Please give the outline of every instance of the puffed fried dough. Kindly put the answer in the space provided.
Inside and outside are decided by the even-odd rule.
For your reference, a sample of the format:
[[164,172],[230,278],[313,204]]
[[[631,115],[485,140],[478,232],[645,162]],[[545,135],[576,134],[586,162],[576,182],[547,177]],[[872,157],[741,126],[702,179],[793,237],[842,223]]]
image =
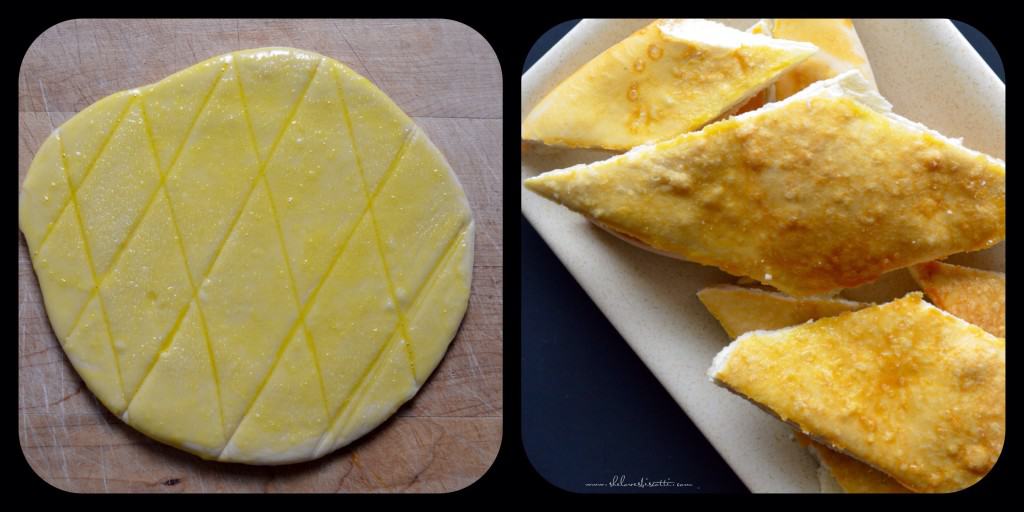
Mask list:
[[834,298],[795,298],[776,292],[730,285],[720,285],[702,289],[697,294],[699,299],[719,322],[731,339],[753,330],[769,330],[783,328],[813,320],[867,307],[872,304],[857,302]]
[[814,54],[818,50],[813,44],[779,40],[744,32],[713,22],[697,19],[662,19],[649,24],[590,60],[554,88],[530,110],[523,120],[521,138],[556,146],[601,148],[624,151],[638,145],[664,140],[707,124],[767,86],[784,72]]
[[929,262],[911,267],[910,271],[914,279],[922,288],[927,296],[936,306],[980,327],[997,336],[1005,337],[1005,274],[938,262]]
[[885,111],[883,98],[869,95],[868,84],[854,70],[830,80],[816,83],[802,94],[654,145],[644,146],[603,161],[545,173],[524,181],[528,189],[634,238],[653,249],[757,280],[796,297],[823,294],[872,282],[886,272],[955,253],[988,248],[1005,237],[1005,164]]
[[717,383],[749,399],[833,449],[852,456],[888,474],[909,489],[919,492],[950,492],[966,488],[981,479],[993,466],[1002,449],[1005,429],[1005,341],[923,301],[919,291],[889,303],[776,331],[753,331],[742,336],[717,355],[708,375]]

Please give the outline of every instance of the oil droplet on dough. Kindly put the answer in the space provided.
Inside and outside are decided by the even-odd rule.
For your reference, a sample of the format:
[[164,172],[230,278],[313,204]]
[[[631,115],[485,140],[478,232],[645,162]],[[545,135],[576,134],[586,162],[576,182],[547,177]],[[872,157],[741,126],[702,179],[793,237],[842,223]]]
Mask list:
[[644,71],[645,67],[645,63],[643,59],[642,58],[638,58],[634,63],[633,67],[635,72],[640,72]]
[[654,44],[650,44],[648,48],[647,55],[653,60],[658,60],[663,54],[663,50],[658,46]]
[[629,89],[627,93],[627,97],[629,101],[635,101],[638,99],[639,95],[638,89],[639,85],[635,82],[631,84]]

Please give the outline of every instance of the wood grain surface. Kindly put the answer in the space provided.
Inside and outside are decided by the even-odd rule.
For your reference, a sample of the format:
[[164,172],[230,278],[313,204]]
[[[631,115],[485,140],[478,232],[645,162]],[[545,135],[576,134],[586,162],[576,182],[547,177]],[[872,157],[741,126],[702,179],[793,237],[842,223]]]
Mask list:
[[264,467],[210,462],[151,440],[121,422],[95,399],[71,367],[49,325],[24,239],[19,233],[19,439],[27,462],[43,480],[61,489],[78,492],[448,492],[468,486],[486,472],[497,454],[502,434],[502,292],[501,71],[489,42],[468,26],[445,20],[73,20],[51,27],[33,43],[23,61],[19,82],[19,187],[38,148],[53,129],[85,107],[111,93],[152,83],[209,57],[241,49],[268,46],[288,46],[314,51],[338,60],[373,81],[422,127],[451,163],[467,193],[477,225],[472,291],[467,315],[446,356],[422,390],[391,419],[359,441],[319,460],[286,466]]

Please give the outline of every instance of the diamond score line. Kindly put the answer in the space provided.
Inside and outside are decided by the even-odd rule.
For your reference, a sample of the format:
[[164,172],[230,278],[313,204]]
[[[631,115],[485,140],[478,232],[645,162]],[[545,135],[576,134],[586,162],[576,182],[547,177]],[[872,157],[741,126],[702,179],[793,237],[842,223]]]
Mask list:
[[[261,178],[266,169],[266,165],[272,158],[279,142],[285,133],[290,122],[309,89],[323,59],[320,59],[301,95],[284,123],[280,132],[272,145],[267,158],[261,166],[258,173],[253,179],[245,199],[240,206],[235,217],[204,274],[200,280],[200,289],[222,253],[224,247],[234,231]],[[140,384],[139,389],[150,374],[161,354],[166,351],[176,329],[166,336],[161,348],[154,358]],[[178,316],[183,317],[192,301],[198,302],[198,288],[194,292],[191,300],[181,311]],[[180,318],[177,326],[180,326]],[[135,395],[130,399],[134,400]],[[253,148],[255,153],[257,148]]]
[[[147,138],[149,142],[160,178],[158,186],[143,211],[137,219],[124,243],[119,247],[107,271],[96,288],[97,296],[103,283],[116,266],[123,251],[134,238],[140,225],[152,206],[156,202],[158,194],[162,191],[167,200],[179,247],[181,251],[190,286],[194,295],[196,290],[190,274],[187,257],[173,211],[173,205],[165,186],[167,177],[171,174],[199,119],[205,111],[229,64],[224,63],[213,82],[202,103],[198,109],[187,131],[166,170],[160,168],[159,156],[151,132],[152,128],[145,112],[144,102],[140,95],[140,109],[145,125]],[[142,387],[158,359],[154,359],[151,363],[138,386],[133,392],[131,399],[127,399],[124,414],[126,414],[135,396]],[[168,333],[172,334],[178,331],[192,301],[185,303],[184,310],[178,317]],[[202,322],[204,336],[206,332],[205,319],[200,308],[199,302],[195,300],[198,313]],[[168,335],[162,343],[169,342],[174,336]],[[219,384],[218,386],[218,401],[219,399]],[[207,337],[206,342],[210,344]]]
[[[266,188],[272,215],[274,219],[280,243],[293,293],[293,298],[297,311],[301,310],[302,305],[298,297],[298,289],[291,266],[291,261],[287,251],[279,218],[276,209],[269,181],[264,173],[262,179]],[[255,135],[242,82],[236,66],[235,73],[238,81],[240,97],[250,138],[254,146],[257,147]],[[322,404],[327,415],[328,405],[326,401],[326,393],[319,362],[316,355],[315,346],[310,346],[317,376],[321,391]],[[307,345],[314,345],[307,327],[303,322],[303,336],[306,341]],[[317,72],[314,72],[314,81]]]
[[[399,161],[403,158],[412,138],[412,131],[407,135],[373,194],[343,242],[339,247],[330,264],[311,293],[300,311],[299,317],[294,322],[282,343],[286,343],[293,335],[299,324],[305,322],[305,317],[314,304],[320,290],[341,258],[359,226],[371,208],[373,201],[393,175]],[[252,407],[258,399],[274,368],[266,375],[263,383],[250,403],[238,425],[240,426],[248,415]],[[230,437],[218,457],[218,459],[238,431],[237,426],[235,431]],[[280,354],[274,365],[280,360]]]
[[[151,148],[157,163],[156,165],[160,178],[158,186],[150,197],[142,211],[133,222],[125,239],[119,246],[99,282],[95,283],[95,287],[92,293],[98,295],[101,287],[113,270],[117,265],[122,254],[127,247],[134,239],[138,228],[154,203],[156,202],[157,196],[165,184],[166,179],[173,169],[176,163],[182,149],[187,142],[190,135],[201,114],[205,110],[206,106],[221,78],[225,69],[222,69],[215,80],[203,103],[198,110],[186,135],[178,149],[167,170],[166,174],[160,169],[158,156],[155,150],[155,146],[152,141],[151,136],[147,131],[147,136],[150,140]],[[85,308],[84,305],[78,314],[72,328],[76,327]],[[144,103],[142,100],[142,93],[138,98],[145,122]],[[85,183],[85,179],[91,174],[91,167],[88,173],[81,179],[79,188]],[[97,161],[105,149],[105,145],[96,156]],[[147,130],[151,129],[146,121]],[[129,103],[134,102],[133,98]],[[39,247],[41,251],[42,243]]]
[[[302,304],[299,300],[297,284],[294,278],[290,263],[290,259],[285,245],[282,228],[276,210],[269,182],[264,175],[263,179],[264,185],[267,190],[268,200],[270,204],[271,214],[275,221],[276,229],[292,291],[292,296],[297,310],[301,311]],[[307,345],[311,345],[314,368],[317,374],[317,379],[321,392],[322,404],[325,411],[325,415],[328,414],[328,405],[326,401],[326,392],[315,349],[308,327],[303,319],[302,323],[303,337]],[[284,341],[283,345],[287,345],[291,340],[289,339]]]
[[[192,303],[196,302],[197,312],[203,317],[198,297],[199,289],[210,274],[236,228],[240,218],[251,200],[256,188],[262,179],[270,194],[270,187],[266,175],[267,168],[286,133],[289,125],[302,105],[325,59],[321,58],[315,66],[302,94],[293,106],[280,131],[270,147],[266,160],[259,162],[259,147],[254,145],[259,169],[250,186],[249,191],[209,264],[197,287],[188,268],[188,259],[165,185],[167,177],[174,169],[199,119],[206,110],[214,92],[222,80],[228,66],[235,65],[228,61],[223,64],[165,172],[160,169],[160,161],[156,165],[160,178],[158,186],[139,215],[133,222],[124,241],[119,245],[101,279],[97,280],[85,233],[86,226],[82,223],[75,198],[75,193],[88,178],[135,102],[139,101],[141,106],[143,99],[143,93],[133,91],[135,97],[130,98],[80,180],[78,187],[73,187],[68,172],[62,143],[61,151],[64,174],[70,190],[69,198],[60,211],[62,214],[71,204],[75,207],[79,222],[79,227],[95,285],[86,304],[79,312],[70,332],[77,328],[83,313],[92,297],[101,301],[99,307],[104,308],[99,292],[103,283],[116,267],[123,251],[134,239],[141,224],[162,191],[168,201],[180,251],[184,259],[193,296],[185,305],[173,327],[166,335],[161,348],[154,358],[131,398],[126,401],[126,411],[149,376],[159,358],[168,348]],[[306,303],[301,306],[300,315],[291,328],[255,395],[231,435],[226,437],[227,441],[221,451],[228,446],[259,397],[282,358],[285,347],[293,336],[297,327],[302,325],[307,343],[313,341],[305,322],[306,315],[312,309],[320,289],[344,253],[351,239],[368,213],[372,218],[375,239],[375,246],[383,264],[391,300],[395,302],[399,323],[389,336],[364,374],[328,425],[328,429],[357,401],[365,378],[378,369],[380,356],[393,346],[399,331],[408,340],[406,320],[397,299],[381,243],[380,235],[374,213],[374,201],[394,174],[418,130],[415,126],[410,128],[402,144],[378,185],[372,193],[369,189],[355,143],[344,94],[335,73],[331,73],[341,98],[349,134],[367,203],[352,229]],[[411,302],[410,310],[414,310],[421,299],[420,295],[433,287],[436,270],[450,259],[452,248],[465,231],[466,227],[462,226],[457,231],[439,260],[426,279],[417,289]],[[271,207],[293,290],[293,297],[296,305],[300,305],[295,281],[290,266],[279,219],[274,211],[271,197]],[[249,134],[255,145],[254,134],[240,79],[238,76],[243,112],[246,116]],[[143,119],[154,158],[158,158],[149,124],[143,107]],[[113,351],[113,338],[105,310],[103,314],[110,344]],[[204,324],[203,329],[207,347],[213,364],[210,338]],[[52,225],[40,243],[40,251],[53,229]],[[407,347],[406,351],[409,363],[413,365],[411,348]],[[122,397],[125,391],[118,363],[118,377],[121,381]],[[323,377],[317,367],[318,376],[323,394]],[[214,380],[219,381],[216,370],[214,365]],[[222,429],[224,424],[222,403],[221,405]],[[115,351],[115,364],[119,360]],[[324,407],[328,407],[324,396]],[[220,396],[218,381],[218,402]],[[329,432],[325,432],[322,441]]]
[[[349,406],[359,402],[365,387],[364,383],[368,377],[378,371],[380,358],[391,348],[400,328],[396,326],[380,349],[352,389],[333,418],[329,421],[326,429],[317,444],[316,451],[320,452],[324,447],[328,434],[334,429],[334,425],[346,417]],[[467,222],[464,226],[460,227],[450,241],[446,244],[446,248],[441,258],[434,265],[424,282],[417,288],[410,303],[409,311],[417,311],[417,307],[423,299],[433,288],[437,281],[436,276],[441,268],[448,263],[455,253],[455,248],[459,239],[470,230],[473,222]],[[411,344],[412,340],[406,337],[407,345]],[[412,376],[415,383],[416,379],[415,372]],[[417,387],[423,384],[417,382]]]
[[[409,341],[407,321],[396,293],[394,283],[390,275],[390,270],[381,243],[381,239],[376,217],[371,204],[369,212],[375,238],[375,245],[382,264],[390,298],[395,305],[399,327],[404,338]],[[337,70],[335,68],[332,78],[340,98],[343,112],[361,181],[363,191],[369,204],[371,200],[358,148],[356,143],[344,90],[338,78]],[[415,359],[411,349],[411,341],[404,346],[411,373],[415,376]]]
[[136,98],[129,98],[126,105],[115,121],[113,126],[110,132],[101,144],[96,154],[92,159],[81,179],[79,180],[78,187],[74,185],[68,173],[65,150],[63,144],[60,138],[60,128],[55,129],[55,134],[50,136],[57,136],[61,146],[62,167],[69,189],[69,196],[62,207],[57,217],[42,238],[39,244],[36,253],[40,252],[48,239],[60,217],[71,203],[71,194],[79,189],[85,182],[99,158],[105,150],[107,145],[120,126],[130,109]]
[[[119,387],[122,393],[122,400],[125,399],[122,374],[114,345],[113,336],[102,300],[97,291],[95,297],[101,310],[107,335],[108,344],[114,361]],[[85,234],[74,190],[71,190],[69,197],[70,204],[72,204],[75,211],[76,219],[79,229],[79,233],[82,238],[82,249],[85,254],[92,278],[97,290],[95,270],[92,261],[87,240],[85,238]],[[64,147],[62,139],[58,136],[58,142],[60,146],[61,154],[61,160],[63,175],[68,182],[69,190],[71,186],[70,174],[68,174],[66,157],[64,155]],[[76,326],[67,332],[69,339],[77,325]],[[83,312],[88,303],[88,301],[83,307]]]
[[[145,109],[144,102],[140,104],[147,135],[155,158],[157,158],[157,166],[161,174],[161,181],[157,191],[162,191],[164,197],[168,204],[168,210],[171,223],[175,232],[175,239],[181,255],[190,289],[195,293],[196,287],[193,281],[188,259],[181,232],[177,222],[170,196],[165,186],[166,178],[174,168],[181,151],[189,138],[200,115],[204,111],[213,91],[219,83],[224,70],[214,81],[214,85],[200,107],[198,113],[190,126],[182,143],[178,148],[165,173],[161,170],[151,127]],[[223,433],[224,428],[223,419],[223,408],[215,361],[214,361],[204,313],[198,300],[195,304],[204,338],[205,345],[212,369],[219,414]]]

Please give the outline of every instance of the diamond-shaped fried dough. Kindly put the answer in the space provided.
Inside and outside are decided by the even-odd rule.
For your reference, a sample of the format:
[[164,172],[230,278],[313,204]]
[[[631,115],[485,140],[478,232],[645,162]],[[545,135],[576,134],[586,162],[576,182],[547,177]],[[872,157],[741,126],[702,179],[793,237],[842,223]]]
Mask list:
[[750,400],[830,448],[846,453],[888,474],[905,487],[918,492],[953,492],[970,486],[986,475],[1001,454],[1005,431],[1005,341],[923,301],[919,291],[895,301],[775,331],[752,331],[742,335],[717,355],[707,374],[717,383]]
[[911,267],[910,271],[914,279],[922,288],[929,299],[937,306],[969,322],[979,326],[996,336],[1005,337],[1005,322],[1006,318],[1005,303],[1006,299],[1005,274],[938,262],[928,262]]
[[816,84],[792,97],[654,145],[643,146],[603,161],[548,172],[525,180],[525,187],[661,252],[751,278],[794,296],[823,294],[871,282],[886,272],[955,253],[990,247],[1005,237],[1005,163],[971,150],[931,130],[889,112],[888,102],[873,93],[856,70]]
[[735,113],[742,113],[756,109],[771,101],[781,100],[793,95],[816,81],[828,79],[852,69],[860,71],[874,91],[878,90],[868,58],[854,27],[851,19],[764,19],[755,24],[749,31],[764,34],[780,39],[810,43],[818,47],[818,52],[780,76],[773,84],[738,108]]
[[852,20],[848,19],[775,19],[772,25],[771,36],[780,39],[812,43],[819,48],[819,52],[781,76],[775,84],[776,99],[782,100],[795,94],[814,82],[830,78],[852,69],[858,70],[869,83],[874,91],[878,90],[867,56],[854,27]]
[[768,85],[781,74],[818,50],[811,44],[777,40],[736,30],[714,22],[696,19],[679,20],[665,19],[648,25],[591,60],[547,94],[528,114],[522,124],[522,138],[552,145],[625,150],[638,145],[660,141],[700,127],[740,104]]
[[[743,113],[754,110],[774,100],[774,94],[775,84],[771,83],[741,104],[733,108],[721,117],[726,117]],[[771,37],[771,20],[765,19],[761,19],[749,28],[747,32],[753,34],[759,34]]]
[[725,329],[731,339],[753,330],[769,330],[787,327],[815,319],[836,315],[843,312],[856,310],[870,305],[836,298],[795,298],[776,292],[730,285],[722,285],[703,289],[697,293],[699,299]]
[[[729,285],[704,288],[697,296],[719,322],[730,337],[734,338],[751,331],[778,329],[867,307],[871,305],[837,298],[796,298],[775,292]],[[838,485],[842,491],[854,493],[904,493],[910,491],[885,474],[860,461],[842,453],[836,452],[798,432],[795,437],[802,444],[807,445],[826,473],[822,479],[823,490]]]
[[911,491],[884,473],[852,457],[829,448],[812,440],[798,431],[795,435],[797,442],[806,447],[812,455],[819,463],[819,480],[823,492],[868,493],[872,494],[895,493],[910,493]]

